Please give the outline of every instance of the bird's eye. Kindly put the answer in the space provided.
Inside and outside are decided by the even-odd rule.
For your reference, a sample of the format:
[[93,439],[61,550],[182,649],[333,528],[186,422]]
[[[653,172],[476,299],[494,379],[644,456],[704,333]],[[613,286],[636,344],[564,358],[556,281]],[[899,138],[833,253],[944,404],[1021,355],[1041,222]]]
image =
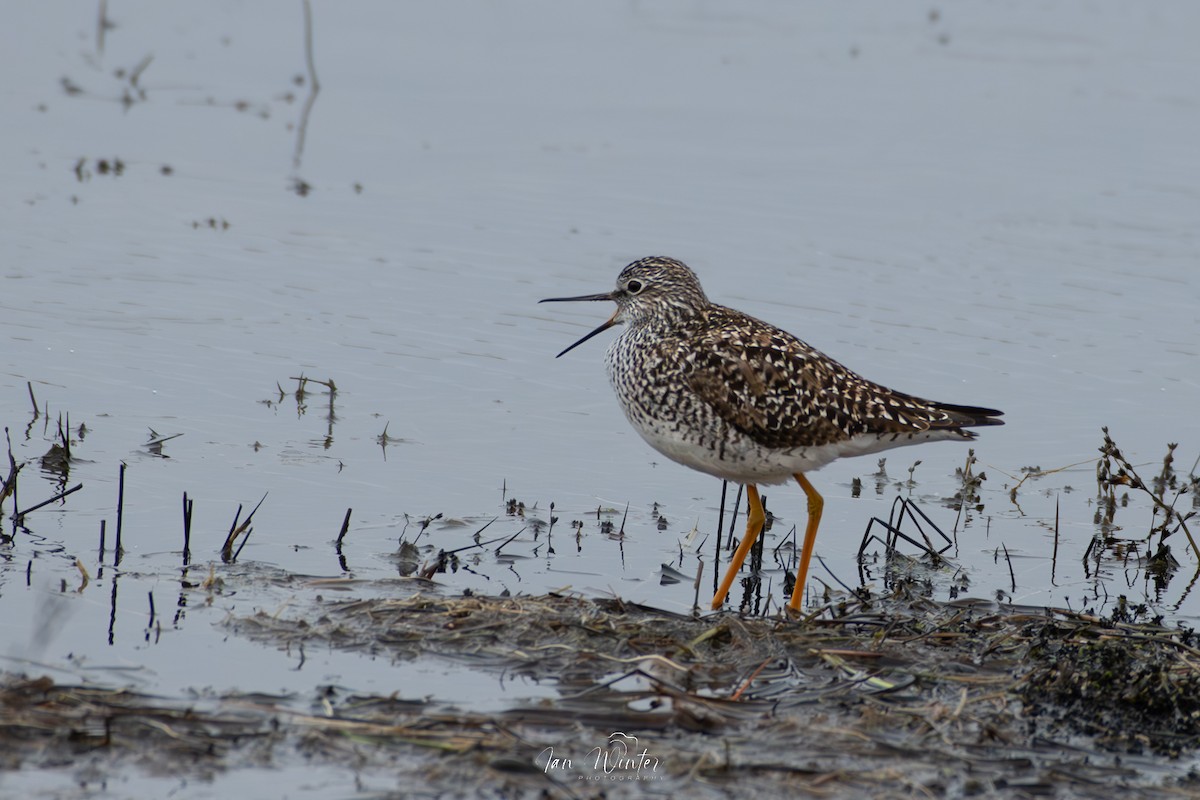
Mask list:
[[643,282],[636,280],[630,280],[626,285],[626,291],[630,294],[638,294],[643,288]]

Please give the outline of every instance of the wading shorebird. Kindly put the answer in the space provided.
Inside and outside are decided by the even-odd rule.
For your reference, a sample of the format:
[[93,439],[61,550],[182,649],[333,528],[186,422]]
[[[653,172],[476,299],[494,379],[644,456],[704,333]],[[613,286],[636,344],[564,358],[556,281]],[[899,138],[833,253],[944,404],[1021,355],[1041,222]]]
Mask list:
[[976,439],[976,434],[966,428],[1003,424],[999,410],[929,401],[872,383],[784,330],[709,300],[692,270],[679,260],[648,256],[624,267],[612,292],[546,299],[539,302],[614,301],[618,307],[609,319],[558,354],[558,358],[614,325],[628,326],[607,349],[606,364],[609,379],[630,425],[655,449],[681,465],[746,486],[749,524],[711,603],[719,609],[766,519],[756,486],[796,480],[806,494],[808,519],[800,561],[788,609],[799,610],[824,500],[804,475],[842,457],[862,455],[927,441]]

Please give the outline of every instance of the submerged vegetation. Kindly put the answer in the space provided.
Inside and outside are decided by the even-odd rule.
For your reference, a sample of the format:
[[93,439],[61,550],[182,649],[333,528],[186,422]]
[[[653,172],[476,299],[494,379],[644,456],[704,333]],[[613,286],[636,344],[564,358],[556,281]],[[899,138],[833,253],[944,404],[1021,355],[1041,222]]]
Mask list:
[[134,763],[152,772],[195,774],[296,758],[312,763],[350,763],[415,779],[438,796],[555,797],[631,796],[647,789],[691,796],[724,796],[728,790],[876,796],[1108,797],[1119,788],[1162,797],[1200,788],[1196,775],[1178,774],[1165,784],[1150,755],[1173,757],[1200,744],[1200,657],[1191,631],[1051,609],[1027,608],[975,601],[939,603],[901,589],[887,596],[851,599],[804,625],[718,613],[700,619],[620,602],[551,595],[510,598],[447,598],[420,593],[403,599],[320,600],[290,616],[261,613],[228,621],[230,630],[303,658],[305,649],[332,648],[398,660],[436,658],[553,690],[539,701],[485,714],[456,703],[454,696],[434,700],[397,693],[373,696],[324,685],[308,696],[203,695],[183,703],[133,693],[9,676],[0,690],[7,765],[44,765],[73,753],[100,763]]
[[[1105,431],[1096,467],[1095,534],[1081,557],[1096,593],[1082,608],[1014,605],[1001,590],[991,600],[967,599],[972,576],[956,562],[960,534],[969,525],[988,526],[996,510],[973,450],[957,471],[953,496],[921,497],[915,462],[901,481],[889,478],[883,460],[865,481],[879,495],[896,494],[888,519],[872,519],[863,531],[858,582],[832,579],[798,619],[779,615],[775,598],[789,589],[769,581],[795,561],[795,528],[759,551],[743,580],[741,613],[680,614],[614,599],[592,599],[567,591],[527,595],[513,564],[606,543],[621,549],[645,527],[679,540],[679,561],[661,565],[661,581],[703,587],[685,559],[723,558],[738,532],[739,495],[722,501],[716,542],[658,506],[634,520],[626,503],[585,512],[518,500],[505,487],[495,518],[472,525],[442,513],[403,514],[396,525],[395,578],[367,582],[353,577],[344,551],[355,539],[350,508],[338,513],[328,539],[346,578],[306,578],[239,559],[267,493],[245,516],[239,506],[222,541],[210,546],[206,580],[194,578],[193,498],[185,492],[177,616],[216,597],[278,584],[290,599],[276,611],[231,615],[228,631],[286,653],[298,667],[317,649],[399,662],[440,662],[471,670],[524,699],[476,710],[467,698],[413,696],[403,689],[378,695],[327,684],[295,696],[202,692],[183,700],[9,672],[0,687],[6,768],[55,766],[86,755],[89,775],[133,764],[150,774],[205,775],[292,758],[408,777],[449,796],[607,797],[638,794],[649,780],[662,792],[711,797],[740,792],[891,796],[1108,797],[1116,786],[1163,797],[1200,789],[1185,760],[1200,750],[1200,645],[1190,628],[1169,623],[1172,605],[1160,602],[1176,573],[1192,574],[1173,608],[1179,608],[1200,571],[1192,538],[1200,479],[1175,469],[1176,445],[1146,479]],[[0,504],[11,527],[4,546],[17,553],[40,509],[65,507],[82,486],[67,487],[88,429],[39,406],[28,389],[47,449],[37,463],[58,492],[30,504],[17,491],[24,466],[9,448]],[[301,415],[318,384],[327,442],[334,436],[336,385],[299,376],[292,396]],[[123,463],[117,474],[110,619],[116,620],[126,479]],[[1156,597],[1106,596],[1111,576],[1121,566],[1144,576]],[[1029,468],[1002,488],[1012,503],[1063,469]],[[475,596],[467,580],[516,575],[513,595]],[[1058,514],[1046,527],[1052,577],[1061,552]],[[1014,555],[1000,540],[995,555],[1018,592]],[[163,446],[177,435],[152,433],[142,452],[164,459]],[[163,626],[151,591],[146,636],[157,640]],[[105,581],[107,528],[102,520],[96,582]],[[77,557],[80,594],[89,586],[89,572]],[[1149,525],[1137,521],[1133,510],[1150,507]],[[255,541],[280,538],[270,529],[255,531]],[[379,445],[399,442],[384,428]]]

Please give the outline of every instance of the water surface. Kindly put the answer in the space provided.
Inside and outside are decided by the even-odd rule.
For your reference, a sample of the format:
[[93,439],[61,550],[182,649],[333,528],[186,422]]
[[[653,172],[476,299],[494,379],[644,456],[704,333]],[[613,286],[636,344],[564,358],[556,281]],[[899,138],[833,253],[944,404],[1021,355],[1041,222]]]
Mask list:
[[[1191,625],[1200,611],[1190,587],[1198,556],[1172,537],[1181,571],[1163,587],[1139,569],[1139,549],[1092,549],[1101,425],[1148,478],[1172,441],[1184,474],[1200,453],[1197,248],[1200,166],[1192,156],[1200,114],[1193,5],[1092,3],[935,9],[912,3],[718,9],[704,4],[313,4],[313,55],[320,87],[310,106],[301,4],[107,4],[111,26],[99,34],[97,8],[59,2],[14,8],[0,62],[3,81],[5,258],[0,270],[0,411],[19,464],[21,508],[82,482],[83,490],[26,518],[0,564],[6,668],[177,694],[193,687],[307,693],[321,681],[495,708],[549,691],[443,665],[383,663],[351,653],[280,653],[226,634],[224,618],[309,603],[328,578],[354,577],[355,592],[542,593],[557,588],[689,611],[696,595],[689,581],[662,585],[662,564],[693,576],[701,544],[709,582],[721,484],[659,458],[627,427],[602,375],[603,337],[556,361],[553,354],[604,318],[604,308],[536,306],[538,298],[607,290],[622,265],[645,254],[675,255],[695,268],[711,297],[781,325],[868,377],[920,396],[1004,409],[1008,426],[984,431],[976,447],[983,510],[950,510],[967,449],[942,443],[888,453],[884,481],[873,457],[835,463],[812,477],[827,499],[812,587],[858,584],[856,553],[866,523],[909,494],[955,537],[951,564],[931,575],[939,597],[960,590],[1027,603],[1103,609],[1120,593]],[[396,546],[437,513],[418,546],[468,548],[476,531],[512,542],[462,551],[465,569],[435,576],[436,588],[400,577]],[[240,503],[247,511],[266,495],[237,566],[217,554]],[[802,492],[779,486],[767,494],[777,521],[770,547],[804,518]],[[1149,499],[1134,491],[1116,516],[1120,536],[1139,541],[1153,526]],[[73,459],[67,476],[40,466],[69,413]],[[191,570],[182,577],[182,493],[194,499]],[[112,567],[120,463],[126,463],[122,563]],[[296,399],[299,375],[335,382],[336,396],[315,385]],[[354,509],[340,559],[334,543],[347,508]],[[1029,466],[1054,471],[1012,489]],[[224,588],[198,590],[210,571]]]

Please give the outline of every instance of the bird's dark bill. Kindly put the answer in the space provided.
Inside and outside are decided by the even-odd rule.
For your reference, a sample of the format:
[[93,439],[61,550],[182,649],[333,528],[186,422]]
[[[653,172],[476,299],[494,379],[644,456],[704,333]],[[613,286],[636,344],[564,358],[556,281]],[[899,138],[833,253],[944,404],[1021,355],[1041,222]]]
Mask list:
[[616,311],[613,316],[596,328],[557,354],[556,358],[561,356],[606,330],[616,325]]
[[553,302],[599,301],[608,300],[613,300],[612,293],[598,293],[571,297],[549,298],[541,300],[538,303]]
[[[563,355],[597,335],[617,324],[616,319],[616,311],[612,317],[592,331],[557,354],[556,358]],[[550,302],[600,301],[614,299],[611,293],[599,293],[587,295],[568,297],[542,299],[539,303]]]

